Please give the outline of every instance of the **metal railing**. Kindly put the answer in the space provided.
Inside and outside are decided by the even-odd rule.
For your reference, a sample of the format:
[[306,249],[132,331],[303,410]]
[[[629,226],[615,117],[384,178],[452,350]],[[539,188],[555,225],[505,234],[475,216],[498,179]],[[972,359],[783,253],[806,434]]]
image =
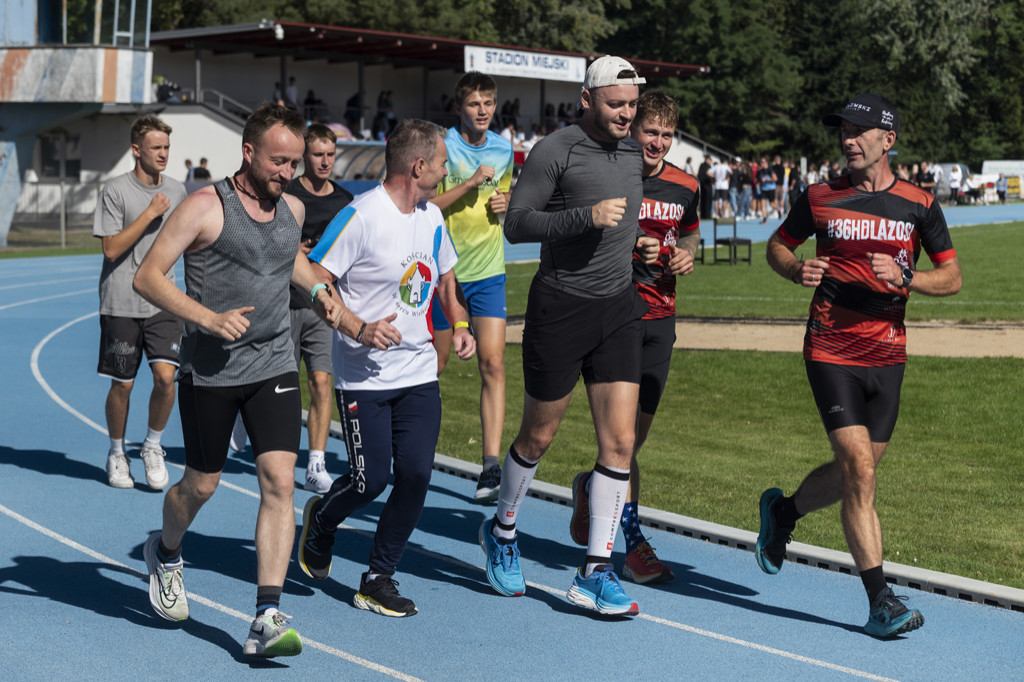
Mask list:
[[195,89],[185,89],[178,91],[167,101],[173,103],[188,103],[201,104],[225,114],[246,118],[253,111],[252,107],[248,106],[217,90],[210,88],[202,88],[197,95]]

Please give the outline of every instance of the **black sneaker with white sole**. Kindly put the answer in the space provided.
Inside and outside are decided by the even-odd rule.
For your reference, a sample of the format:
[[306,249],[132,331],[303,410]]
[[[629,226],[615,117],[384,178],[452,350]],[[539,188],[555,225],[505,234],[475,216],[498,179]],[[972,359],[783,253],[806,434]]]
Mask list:
[[500,466],[494,466],[487,469],[482,472],[478,481],[474,497],[475,502],[484,503],[495,501],[499,494],[501,478],[501,470]]
[[371,580],[367,580],[369,573],[363,573],[361,579],[359,590],[355,596],[353,602],[356,607],[390,617],[405,617],[415,615],[418,611],[413,601],[401,596],[397,589],[398,582],[388,575],[379,575]]

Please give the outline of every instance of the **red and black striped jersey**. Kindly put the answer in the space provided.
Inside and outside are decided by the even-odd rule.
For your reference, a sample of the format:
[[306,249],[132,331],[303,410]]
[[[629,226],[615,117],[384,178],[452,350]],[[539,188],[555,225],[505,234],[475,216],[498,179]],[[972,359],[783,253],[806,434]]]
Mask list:
[[829,267],[811,301],[804,350],[804,359],[836,364],[878,367],[906,363],[905,308],[909,291],[877,280],[871,269],[867,253],[889,253],[902,267],[915,267],[923,247],[934,264],[956,258],[944,216],[934,195],[898,178],[888,189],[878,192],[867,192],[852,187],[848,175],[833,181],[812,185],[797,201],[777,233],[784,242],[794,247],[815,236],[817,257],[829,256]]
[[698,180],[666,160],[659,172],[643,178],[643,197],[639,225],[648,236],[658,239],[662,247],[658,263],[647,265],[635,253],[633,263],[633,280],[641,296],[650,309],[643,319],[658,319],[675,316],[676,276],[668,273],[664,265],[670,254],[670,245],[674,245],[680,237],[692,233],[699,228]]

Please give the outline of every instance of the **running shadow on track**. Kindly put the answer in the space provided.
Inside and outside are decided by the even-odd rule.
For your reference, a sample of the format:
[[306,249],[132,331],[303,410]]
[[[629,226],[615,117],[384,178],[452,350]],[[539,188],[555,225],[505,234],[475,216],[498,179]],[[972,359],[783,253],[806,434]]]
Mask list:
[[104,485],[108,484],[105,468],[105,456],[97,455],[98,466],[68,458],[65,453],[48,450],[20,450],[5,446],[0,446],[0,465],[12,465],[47,475],[58,475],[81,480],[100,482]]
[[[252,585],[255,593],[257,574],[257,566],[254,539],[248,538],[225,537],[209,535],[189,530],[185,535],[182,545],[182,553],[185,563],[184,569],[186,586],[189,582],[187,576],[190,571],[210,571]],[[311,595],[312,591],[307,587],[292,580],[286,580],[285,590],[291,594]],[[134,547],[129,556],[143,564],[143,542]],[[289,571],[289,577],[294,577],[293,571]]]
[[[101,452],[96,455],[96,464],[76,460],[68,457],[66,453],[48,450],[20,450],[0,445],[0,465],[12,465],[46,475],[58,475],[70,478],[101,483],[105,486],[109,485],[105,469],[106,457]],[[135,478],[135,489],[141,492],[162,493],[162,490],[154,490],[146,485],[142,462],[138,457],[138,450],[131,450],[129,455]],[[182,448],[168,448],[167,460],[172,462],[180,460],[183,464],[184,458]],[[172,474],[172,481],[176,478]]]
[[668,562],[675,574],[675,579],[670,582],[647,586],[650,589],[667,592],[690,598],[706,600],[775,617],[840,628],[855,633],[863,633],[862,627],[825,618],[804,611],[775,606],[747,598],[758,596],[758,592],[747,587],[694,572],[691,567]]
[[[194,637],[221,647],[239,662],[250,663],[254,660],[243,655],[240,642],[227,632],[200,622],[193,617],[181,625],[162,619],[153,612],[148,599],[147,584],[137,571],[100,562],[63,562],[45,556],[18,556],[11,559],[15,565],[0,569],[0,594],[42,598],[63,604],[74,609],[85,609],[102,616],[125,621],[138,626],[162,630],[182,630]],[[137,582],[137,587],[108,576],[107,572],[122,574]],[[3,601],[10,603],[10,596]]]

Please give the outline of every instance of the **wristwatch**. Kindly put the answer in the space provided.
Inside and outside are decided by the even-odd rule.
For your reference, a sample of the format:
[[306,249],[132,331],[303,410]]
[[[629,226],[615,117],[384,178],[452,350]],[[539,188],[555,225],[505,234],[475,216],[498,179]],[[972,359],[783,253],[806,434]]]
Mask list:
[[906,288],[910,285],[913,280],[914,276],[914,271],[909,267],[902,267],[902,274],[903,280],[901,284],[901,288]]

